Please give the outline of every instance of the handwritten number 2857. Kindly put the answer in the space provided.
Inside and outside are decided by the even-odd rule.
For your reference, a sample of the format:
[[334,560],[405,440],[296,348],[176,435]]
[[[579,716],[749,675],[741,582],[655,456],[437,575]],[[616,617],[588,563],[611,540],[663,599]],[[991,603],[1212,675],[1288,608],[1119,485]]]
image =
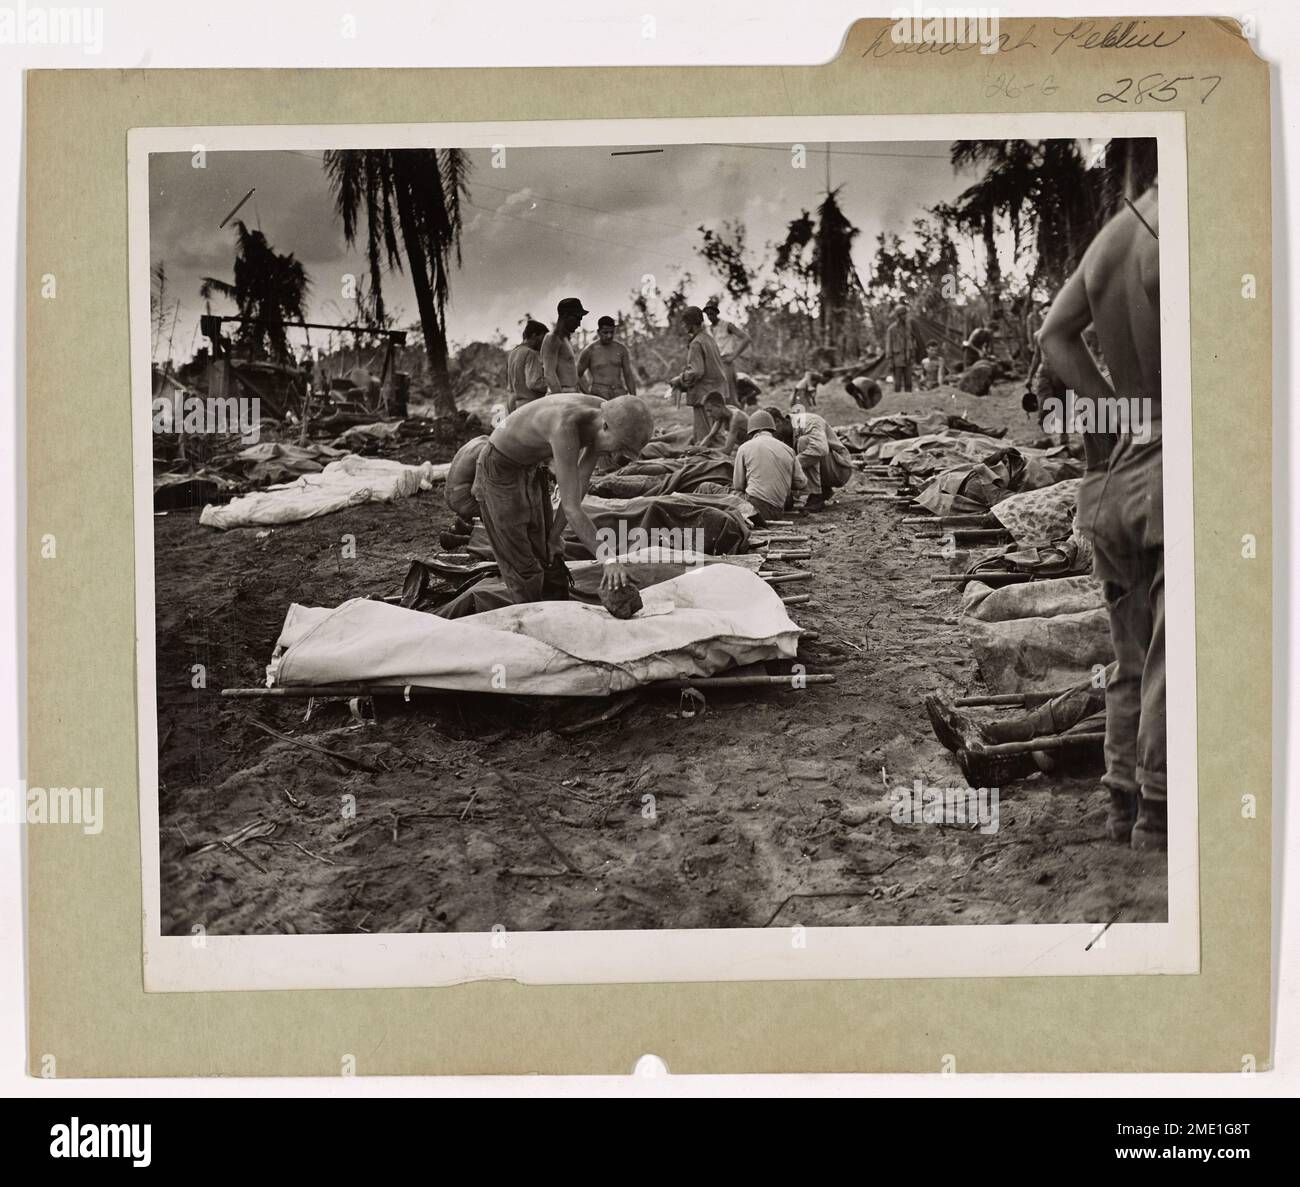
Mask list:
[[1104,91],[1098,95],[1098,103],[1116,102],[1126,104],[1141,105],[1146,99],[1166,104],[1177,99],[1179,83],[1196,82],[1209,85],[1200,96],[1200,103],[1205,103],[1222,81],[1222,76],[1205,76],[1198,79],[1192,76],[1179,76],[1171,79],[1160,73],[1153,73],[1136,80],[1129,78],[1121,78],[1117,80],[1114,91]]

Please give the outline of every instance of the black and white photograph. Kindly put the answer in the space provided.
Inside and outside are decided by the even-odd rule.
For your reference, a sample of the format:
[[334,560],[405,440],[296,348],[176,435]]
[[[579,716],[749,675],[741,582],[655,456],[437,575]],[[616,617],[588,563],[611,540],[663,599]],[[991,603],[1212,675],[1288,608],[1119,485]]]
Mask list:
[[134,130],[130,146],[132,334],[146,975],[150,989],[438,984],[499,975],[541,981],[1194,972],[1198,958],[1185,155],[1174,116],[1089,116],[628,121],[620,123]]

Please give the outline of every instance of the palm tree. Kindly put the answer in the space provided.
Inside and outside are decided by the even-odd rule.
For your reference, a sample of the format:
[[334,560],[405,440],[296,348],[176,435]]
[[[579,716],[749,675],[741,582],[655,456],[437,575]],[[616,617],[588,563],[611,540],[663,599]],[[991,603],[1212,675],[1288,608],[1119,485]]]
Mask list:
[[213,277],[204,277],[199,293],[206,301],[215,293],[234,301],[244,321],[235,337],[236,342],[254,358],[271,358],[284,362],[292,357],[283,322],[305,320],[305,307],[310,281],[301,263],[291,253],[284,255],[274,251],[261,230],[250,230],[242,220],[236,220],[237,245],[233,283]]
[[[855,354],[861,344],[856,329],[860,322],[862,285],[852,262],[852,244],[860,232],[844,214],[837,198],[839,187],[827,192],[814,217],[807,209],[787,224],[786,238],[774,248],[773,268],[778,287],[793,297],[784,303],[787,312],[795,312],[803,322],[809,350],[817,346]],[[770,302],[776,295],[769,287],[761,296]]]
[[815,249],[816,225],[809,211],[802,210],[800,216],[788,222],[786,238],[776,246],[773,265],[778,287],[783,295],[782,305],[786,312],[796,316],[810,347],[814,345],[811,332],[816,310],[814,290],[817,279],[817,270],[809,252],[810,245]]
[[1103,177],[1099,202],[1101,219],[1108,218],[1122,206],[1125,199],[1135,200],[1158,176],[1157,142],[1155,138],[1139,138],[1113,138],[1106,145],[1103,158]]
[[1033,203],[1041,164],[1037,143],[1021,140],[973,140],[953,142],[951,160],[955,169],[981,165],[985,167],[984,176],[959,196],[955,204],[936,211],[954,226],[979,235],[984,247],[987,286],[991,303],[997,305],[1002,285],[1001,267],[997,252],[996,229],[998,216],[1005,217],[1011,228],[1015,245],[1018,250],[1025,222],[1033,223],[1036,213]]
[[857,335],[849,333],[861,310],[857,297],[861,286],[852,261],[852,245],[859,231],[844,214],[837,201],[838,188],[829,192],[817,210],[818,222],[815,235],[813,264],[817,273],[819,285],[819,308],[823,346],[847,349],[851,353],[857,353]]
[[400,150],[331,150],[324,153],[324,163],[348,245],[355,244],[362,216],[366,227],[366,255],[370,278],[370,315],[382,325],[385,314],[382,285],[385,266],[403,270],[403,252],[414,289],[438,415],[454,414],[456,406],[449,374],[445,316],[452,253],[460,266],[461,200],[467,193],[468,158],[462,149],[404,149]]
[[935,213],[958,227],[983,237],[990,302],[996,305],[1001,287],[1001,271],[996,248],[996,221],[1003,217],[1010,227],[1017,251],[1026,232],[1032,233],[1036,257],[1034,281],[1056,292],[1076,266],[1095,234],[1127,196],[1136,196],[1156,175],[1155,141],[1151,139],[1114,139],[1108,143],[1100,168],[1090,168],[1076,139],[1060,138],[1038,141],[956,141],[951,149],[953,167],[984,166],[984,175],[961,194],[953,205],[936,208]]

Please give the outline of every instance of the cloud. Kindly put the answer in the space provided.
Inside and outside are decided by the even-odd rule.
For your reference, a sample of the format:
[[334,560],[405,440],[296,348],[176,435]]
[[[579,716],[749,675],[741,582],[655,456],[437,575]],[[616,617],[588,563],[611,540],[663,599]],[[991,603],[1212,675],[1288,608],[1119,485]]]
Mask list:
[[[825,157],[810,143],[806,169],[793,168],[788,146],[664,145],[661,153],[615,156],[611,147],[510,148],[498,169],[489,150],[468,150],[471,166],[462,242],[463,265],[452,274],[448,321],[450,338],[463,342],[490,336],[498,329],[512,337],[525,313],[550,322],[558,298],[577,294],[596,315],[630,310],[633,292],[649,274],[665,289],[688,270],[704,295],[717,289],[698,253],[700,228],[738,219],[745,224],[750,255],[762,259],[766,244],[784,239],[788,221],[821,202],[825,187]],[[182,301],[176,341],[186,343],[202,307],[197,288],[202,275],[231,276],[234,258],[234,234],[216,225],[251,187],[257,191],[239,214],[263,230],[276,250],[299,256],[313,281],[311,320],[338,321],[343,312],[339,278],[365,271],[364,250],[346,246],[319,154],[276,151],[208,154],[206,169],[194,170],[189,153],[151,157],[151,258],[167,264],[169,301]],[[854,254],[865,277],[880,229],[905,232],[924,208],[953,198],[968,182],[955,176],[947,161],[947,143],[873,146],[912,157],[866,155],[873,145],[837,145],[831,157],[831,174],[847,216],[862,229]],[[390,271],[384,279],[387,304],[413,321],[416,301],[407,275]]]

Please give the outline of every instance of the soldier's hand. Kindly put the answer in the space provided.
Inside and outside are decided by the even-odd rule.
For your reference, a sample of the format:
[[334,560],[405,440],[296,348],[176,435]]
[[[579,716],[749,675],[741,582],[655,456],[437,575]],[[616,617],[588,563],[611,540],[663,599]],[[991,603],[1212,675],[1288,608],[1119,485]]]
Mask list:
[[616,562],[610,561],[605,563],[600,584],[600,589],[617,590],[623,588],[628,584],[628,578],[625,566]]

